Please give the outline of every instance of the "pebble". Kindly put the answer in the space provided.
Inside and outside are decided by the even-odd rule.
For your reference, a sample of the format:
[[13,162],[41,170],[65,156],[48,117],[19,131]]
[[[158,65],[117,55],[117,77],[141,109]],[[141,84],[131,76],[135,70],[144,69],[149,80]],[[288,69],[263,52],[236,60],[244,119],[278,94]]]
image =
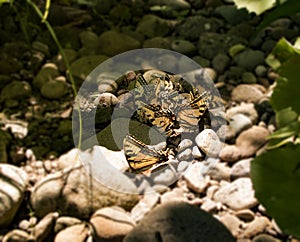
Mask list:
[[227,227],[234,237],[239,237],[237,236],[241,233],[241,229],[240,228],[242,224],[242,222],[237,216],[229,214],[227,214],[223,216],[218,219]]
[[186,161],[191,160],[193,156],[192,154],[192,150],[189,148],[186,149],[178,154],[177,157],[179,161]]
[[204,197],[203,202],[200,208],[207,212],[211,213],[216,211],[217,209],[217,204],[212,200],[208,198],[205,198]]
[[257,103],[264,97],[264,94],[257,85],[245,84],[240,84],[232,90],[231,97],[232,101],[240,102]]
[[98,89],[99,93],[110,93],[115,95],[118,89],[118,85],[115,80],[107,79],[101,79],[99,84],[98,85]]
[[39,89],[41,89],[42,86],[49,81],[54,79],[59,76],[58,67],[53,63],[46,63],[46,64],[42,66],[42,67],[34,78],[33,83],[33,85]]
[[16,241],[30,241],[29,239],[30,237],[28,233],[22,230],[16,229],[14,229],[10,231],[6,234],[5,235],[1,241],[5,242]]
[[253,211],[249,209],[243,209],[245,210],[240,210],[235,213],[235,217],[236,216],[240,219],[247,222],[251,221],[255,219],[255,215]]
[[42,86],[41,89],[41,95],[46,98],[51,99],[53,100],[62,98],[64,95],[66,91],[67,87],[66,82],[54,80],[50,81],[49,81]]
[[202,163],[198,162],[197,162],[193,164],[192,164],[185,174],[184,173],[184,178],[186,181],[189,188],[194,191],[200,193],[204,192],[207,187],[209,186],[209,182],[210,180],[208,176],[203,177],[204,166]]
[[229,125],[234,131],[235,135],[237,135],[241,132],[251,127],[252,126],[252,122],[250,118],[243,114],[239,113],[235,115],[230,117],[229,124]]
[[90,222],[93,228],[93,237],[100,241],[120,241],[132,230],[135,225],[135,223],[129,215],[125,210],[119,207],[107,207],[98,210],[91,216]]
[[0,187],[1,185],[0,198],[1,202],[0,205],[0,228],[5,228],[9,226],[18,210],[22,202],[24,197],[24,193],[28,184],[28,177],[25,171],[15,166],[8,164],[0,164]]
[[231,175],[232,179],[236,179],[242,177],[250,177],[250,167],[252,158],[247,158],[249,159],[243,159],[237,162],[232,166],[231,171]]
[[266,217],[255,217],[255,219],[248,224],[247,225],[245,231],[243,232],[243,236],[247,238],[250,238],[260,233],[264,232],[265,229],[269,226],[271,226],[271,224],[268,218]]
[[179,242],[186,241],[225,241],[230,242],[235,240],[227,229],[211,215],[195,206],[180,202],[170,202],[158,206],[152,210],[152,212],[145,216],[135,228],[125,237],[124,242],[137,242],[144,241],[142,242],[165,241]]
[[54,242],[80,242],[87,241],[88,235],[90,234],[90,230],[88,225],[86,224],[88,223],[84,223],[80,224],[77,224],[66,228],[60,231],[55,237]]
[[255,69],[255,74],[259,77],[266,77],[268,72],[267,68],[263,65],[258,65]]
[[130,213],[132,219],[136,222],[140,221],[158,202],[160,198],[160,194],[154,191],[146,191],[144,195],[140,200],[132,209]]
[[68,227],[70,227],[74,225],[82,223],[83,222],[79,219],[74,217],[62,216],[58,218],[57,217],[56,222],[54,227],[54,231],[56,234],[60,231]]
[[200,151],[198,147],[197,146],[193,146],[192,150],[192,154],[195,159],[199,159],[199,160],[203,158],[204,156]]
[[200,150],[204,152],[207,156],[212,157],[218,157],[219,153],[222,148],[222,144],[214,130],[210,129],[204,129],[201,133],[196,136],[195,140]]
[[188,139],[183,139],[179,144],[177,148],[178,148],[178,152],[181,152],[185,150],[186,149],[190,148],[193,144],[192,140]]
[[170,27],[166,21],[157,16],[148,14],[150,15],[145,15],[140,21],[137,26],[136,31],[141,33],[147,37],[151,38],[159,36],[163,37],[167,35],[170,31]]
[[43,217],[34,228],[33,231],[33,235],[35,239],[35,241],[40,242],[46,241],[44,240],[48,238],[49,238],[50,234],[53,233],[53,230],[55,223],[56,220],[59,216],[58,212],[48,213],[45,217]]
[[175,188],[170,191],[168,191],[161,195],[161,204],[172,202],[187,202],[187,197],[185,195],[186,193],[184,189],[182,188]]
[[103,93],[102,93],[96,98],[95,102],[99,105],[103,107],[109,107],[117,105],[119,102],[119,100],[114,94],[107,92]]
[[143,42],[143,48],[155,48],[168,49],[172,48],[170,46],[171,44],[169,39],[167,38],[161,37],[157,36],[159,37],[155,37],[147,39]]
[[213,197],[215,193],[219,188],[219,186],[217,185],[211,185],[207,188],[206,193],[206,197],[210,199],[213,199]]
[[205,175],[209,175],[211,178],[211,179],[219,181],[221,180],[230,181],[231,170],[232,169],[225,164],[223,163],[216,163],[215,165],[211,166],[207,172],[205,172]]
[[242,75],[242,82],[245,84],[255,84],[257,81],[257,79],[255,75],[251,72],[244,72]]
[[1,94],[0,101],[11,100],[15,99],[18,100],[28,97],[31,93],[31,87],[29,83],[24,81],[12,81],[4,87],[1,91]]
[[196,53],[197,52],[197,48],[196,47],[192,42],[186,40],[182,40],[178,39],[179,40],[173,40],[171,43],[171,49],[182,54],[187,55],[192,55]]
[[258,203],[257,199],[255,198],[254,191],[252,187],[252,183],[250,178],[239,178],[239,179],[220,187],[220,189],[215,193],[214,200],[218,202],[220,202],[226,205],[232,209],[237,211],[238,210],[244,209],[251,208],[257,205]]
[[252,122],[252,124],[256,124],[258,120],[258,114],[253,103],[241,103],[240,105],[233,107],[229,108],[226,112],[226,116],[229,121],[233,116],[234,116],[237,114],[242,114],[248,117],[249,117]]
[[244,8],[242,9],[238,9],[236,5],[224,5],[217,7],[215,10],[215,12],[223,17],[228,23],[232,25],[236,25],[242,22],[244,22],[250,19],[250,15],[248,11]]
[[212,65],[213,69],[217,71],[219,73],[223,73],[226,68],[228,67],[230,60],[230,58],[225,54],[219,53],[221,54],[217,54],[212,60]]
[[260,234],[256,236],[252,239],[252,242],[281,242],[282,240],[275,238],[273,236],[266,234]]
[[253,70],[259,65],[261,65],[265,63],[265,59],[264,52],[258,50],[246,49],[245,50],[239,53],[235,56],[234,57],[234,61],[238,64],[236,65],[244,68],[247,70]]

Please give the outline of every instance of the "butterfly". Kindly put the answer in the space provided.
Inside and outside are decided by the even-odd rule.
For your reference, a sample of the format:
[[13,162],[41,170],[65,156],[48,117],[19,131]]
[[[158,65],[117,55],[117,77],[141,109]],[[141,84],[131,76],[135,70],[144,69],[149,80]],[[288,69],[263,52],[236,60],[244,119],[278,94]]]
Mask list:
[[168,160],[168,156],[167,151],[158,150],[149,147],[145,144],[131,135],[128,135],[124,138],[123,145],[124,152],[130,168],[130,172],[137,173],[141,173],[150,169],[156,165],[167,161]]

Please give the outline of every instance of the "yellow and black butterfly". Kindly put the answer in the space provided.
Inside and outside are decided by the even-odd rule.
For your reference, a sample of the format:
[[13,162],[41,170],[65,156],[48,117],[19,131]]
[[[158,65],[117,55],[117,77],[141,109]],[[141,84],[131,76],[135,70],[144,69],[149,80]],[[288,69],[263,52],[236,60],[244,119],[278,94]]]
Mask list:
[[148,146],[131,135],[128,135],[124,138],[123,145],[124,152],[130,168],[130,172],[137,173],[141,173],[150,169],[154,166],[161,163],[165,162],[168,160],[168,156],[167,151],[163,151],[157,150],[153,148],[149,148]]

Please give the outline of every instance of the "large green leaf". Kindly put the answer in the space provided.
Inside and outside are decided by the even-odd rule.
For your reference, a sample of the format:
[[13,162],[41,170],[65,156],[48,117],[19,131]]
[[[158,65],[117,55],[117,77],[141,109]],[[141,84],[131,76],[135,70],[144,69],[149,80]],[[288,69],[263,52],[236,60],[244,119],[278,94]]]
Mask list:
[[293,111],[300,115],[299,89],[300,91],[300,55],[296,54],[283,63],[280,69],[279,73],[281,77],[276,80],[277,84],[274,90],[273,94],[271,98],[271,103],[273,107],[276,111],[286,108],[291,107]]
[[294,236],[300,238],[300,179],[300,145],[287,145],[287,146],[272,150],[269,151],[255,158],[251,164],[251,174],[256,196],[267,210],[268,214],[274,218],[281,229],[286,233]]
[[[279,5],[266,15],[263,20],[260,24],[257,29],[257,31],[259,31],[270,24],[273,21],[282,17],[288,17],[299,12],[300,12],[300,1],[298,0],[288,0],[284,2],[285,3]],[[267,2],[269,1],[260,0],[260,2]]]
[[254,12],[258,15],[273,7],[276,2],[276,0],[234,0],[234,2],[238,8],[245,8],[250,12]]

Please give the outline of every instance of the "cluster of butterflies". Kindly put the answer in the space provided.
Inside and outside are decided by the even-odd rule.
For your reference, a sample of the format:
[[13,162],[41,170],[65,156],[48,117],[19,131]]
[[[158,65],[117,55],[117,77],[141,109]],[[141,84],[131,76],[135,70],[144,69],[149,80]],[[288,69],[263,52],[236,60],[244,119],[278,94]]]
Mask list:
[[132,135],[128,135],[124,138],[123,145],[124,152],[130,168],[129,171],[135,173],[147,173],[152,171],[163,164],[167,163],[170,150],[175,150],[171,145],[183,132],[188,133],[198,133],[205,128],[210,128],[211,123],[208,105],[210,98],[206,92],[200,94],[198,89],[185,87],[188,85],[184,85],[184,80],[180,77],[156,70],[149,70],[144,73],[137,74],[135,80],[135,97],[136,111],[134,117],[139,121],[154,127],[167,138],[167,144],[165,149],[159,150],[152,148],[136,138]]

